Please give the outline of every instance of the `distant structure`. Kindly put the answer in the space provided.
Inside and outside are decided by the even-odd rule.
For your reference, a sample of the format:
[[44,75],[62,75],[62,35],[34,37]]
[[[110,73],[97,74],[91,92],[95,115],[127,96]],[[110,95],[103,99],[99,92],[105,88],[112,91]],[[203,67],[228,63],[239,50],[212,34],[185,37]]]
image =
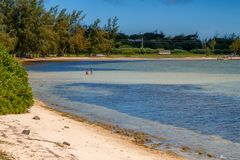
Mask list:
[[141,47],[141,49],[144,49],[144,39],[142,35]]
[[162,55],[170,55],[171,53],[171,51],[169,50],[159,50],[159,53],[157,54]]
[[105,55],[103,54],[96,54],[96,57],[105,57]]
[[141,39],[127,39],[128,42],[140,42],[141,44],[141,49],[144,49],[144,38],[143,35]]

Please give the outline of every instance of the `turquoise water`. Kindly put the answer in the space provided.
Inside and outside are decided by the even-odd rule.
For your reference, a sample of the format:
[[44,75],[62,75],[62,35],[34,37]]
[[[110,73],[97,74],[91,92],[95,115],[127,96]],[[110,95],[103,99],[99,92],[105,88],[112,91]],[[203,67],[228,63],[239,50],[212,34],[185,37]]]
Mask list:
[[[216,156],[216,159],[223,158],[233,160],[240,160],[240,102],[240,61],[81,61],[79,62],[62,62],[40,63],[29,65],[27,67],[33,87],[34,94],[39,98],[56,108],[65,111],[94,120],[109,123],[123,127],[145,132],[153,136],[153,142],[163,144],[158,148],[165,149],[169,149],[169,144],[174,151],[191,159],[210,159],[205,155],[198,155],[195,150],[203,150]],[[188,146],[193,149],[188,153],[180,151],[181,146]],[[84,71],[88,68],[93,68],[95,74],[86,76]],[[159,139],[155,137],[164,137],[166,140]]]

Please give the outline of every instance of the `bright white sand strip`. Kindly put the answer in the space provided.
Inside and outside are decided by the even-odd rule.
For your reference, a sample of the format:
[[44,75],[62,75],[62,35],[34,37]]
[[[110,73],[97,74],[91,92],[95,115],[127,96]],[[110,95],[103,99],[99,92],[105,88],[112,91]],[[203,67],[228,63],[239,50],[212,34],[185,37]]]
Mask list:
[[[57,159],[64,160],[179,160],[180,158],[166,153],[158,152],[154,152],[136,145],[125,137],[111,133],[111,132],[100,127],[82,122],[80,122],[64,117],[59,114],[44,108],[40,107],[40,102],[36,102],[34,106],[31,108],[29,113],[20,115],[14,115],[0,116],[0,149],[9,153],[15,158],[21,160],[32,160],[49,159],[53,160]],[[26,135],[22,134],[22,130],[30,130],[30,134]],[[39,116],[40,120],[31,119],[35,116]],[[66,141],[70,146],[61,144]]]
[[240,81],[240,74],[217,74],[197,73],[185,72],[187,73],[179,72],[181,73],[175,72],[169,72],[171,73],[163,72],[145,72],[111,71],[96,71],[93,76],[85,76],[85,72],[78,71],[80,72],[29,72],[30,79],[35,79],[39,80],[50,81],[70,83],[78,82],[79,83],[92,83],[125,84],[169,84],[167,85],[174,84],[203,84],[214,83],[229,82]]

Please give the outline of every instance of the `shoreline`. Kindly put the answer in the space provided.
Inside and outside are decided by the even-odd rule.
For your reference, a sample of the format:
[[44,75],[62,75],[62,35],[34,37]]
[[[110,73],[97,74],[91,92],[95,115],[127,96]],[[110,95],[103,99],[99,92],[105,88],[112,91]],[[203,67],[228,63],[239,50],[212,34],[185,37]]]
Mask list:
[[[102,160],[114,158],[114,160],[123,160],[127,159],[138,160],[145,160],[146,158],[149,160],[185,160],[173,152],[166,152],[157,150],[143,145],[146,141],[146,135],[129,130],[121,129],[118,127],[97,123],[93,123],[86,119],[66,113],[53,109],[40,101],[36,100],[34,106],[30,109],[28,113],[20,115],[12,115],[0,116],[1,128],[5,128],[1,131],[0,142],[0,150],[1,150],[11,155],[16,159],[39,159],[52,157],[50,159],[86,159],[92,160],[96,159]],[[21,132],[26,129],[31,131],[29,135],[22,134]],[[40,120],[31,119],[35,116],[39,116]],[[83,155],[87,153],[93,153],[91,154]]]
[[226,59],[219,59],[216,57],[186,57],[176,58],[178,57],[166,58],[162,57],[156,58],[143,58],[125,57],[48,57],[44,58],[34,58],[30,59],[26,58],[17,58],[20,62],[25,63],[42,62],[59,62],[76,61],[107,61],[111,60],[122,61],[128,61],[133,60],[137,61],[146,60],[164,60],[168,61],[173,60],[181,60],[185,61],[190,60],[188,61],[207,60],[218,60],[222,61],[227,60],[240,60],[240,57],[234,57]]
[[[81,123],[87,124],[93,127],[99,127],[104,130],[106,130],[112,134],[115,134],[127,141],[133,143],[139,147],[144,150],[150,151],[152,153],[157,154],[166,153],[172,155],[178,160],[178,158],[182,159],[182,157],[178,156],[180,155],[185,155],[180,152],[187,153],[193,153],[202,156],[202,155],[209,158],[215,158],[215,155],[211,153],[208,153],[200,148],[199,150],[192,149],[189,147],[184,145],[179,147],[180,151],[175,153],[171,151],[171,149],[169,153],[167,153],[169,151],[164,149],[162,150],[155,149],[160,146],[161,146],[161,143],[148,143],[151,138],[147,134],[139,132],[136,132],[132,130],[121,128],[120,127],[102,123],[94,121],[89,120],[89,119],[78,116],[72,115],[72,114],[60,111],[58,109],[50,107],[52,105],[47,105],[43,102],[37,101],[42,104],[40,106],[44,108],[61,116],[69,118],[72,120],[77,121]],[[133,60],[176,60],[175,58],[167,59],[166,58],[162,59],[137,58],[100,58],[80,57],[61,57],[57,58],[41,58],[29,59],[21,60],[21,62],[26,63],[45,62],[51,62],[84,61],[99,61],[97,60],[103,61],[107,61],[116,60],[116,61]],[[216,60],[218,59],[212,58],[178,58],[178,60]],[[170,149],[171,148],[171,144],[169,148]],[[176,153],[180,154],[178,155]]]

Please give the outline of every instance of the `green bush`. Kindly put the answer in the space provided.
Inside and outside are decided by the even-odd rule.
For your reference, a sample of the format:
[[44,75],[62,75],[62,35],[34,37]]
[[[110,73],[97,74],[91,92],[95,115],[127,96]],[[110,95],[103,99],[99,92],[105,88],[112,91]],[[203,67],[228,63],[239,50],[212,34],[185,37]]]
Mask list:
[[206,54],[206,50],[204,49],[194,49],[189,52],[191,52],[197,54]]
[[173,52],[171,53],[176,54],[182,54],[191,53],[185,50],[179,49],[175,49],[171,51]]
[[1,115],[6,114],[17,114],[26,112],[29,107],[33,104],[33,100],[32,93],[31,89],[28,83],[28,77],[26,72],[22,66],[15,60],[1,47],[0,48],[0,113]]
[[145,49],[137,48],[115,48],[111,50],[111,54],[123,54],[127,55],[142,54],[151,54],[158,53],[158,50],[157,49],[143,48]]

